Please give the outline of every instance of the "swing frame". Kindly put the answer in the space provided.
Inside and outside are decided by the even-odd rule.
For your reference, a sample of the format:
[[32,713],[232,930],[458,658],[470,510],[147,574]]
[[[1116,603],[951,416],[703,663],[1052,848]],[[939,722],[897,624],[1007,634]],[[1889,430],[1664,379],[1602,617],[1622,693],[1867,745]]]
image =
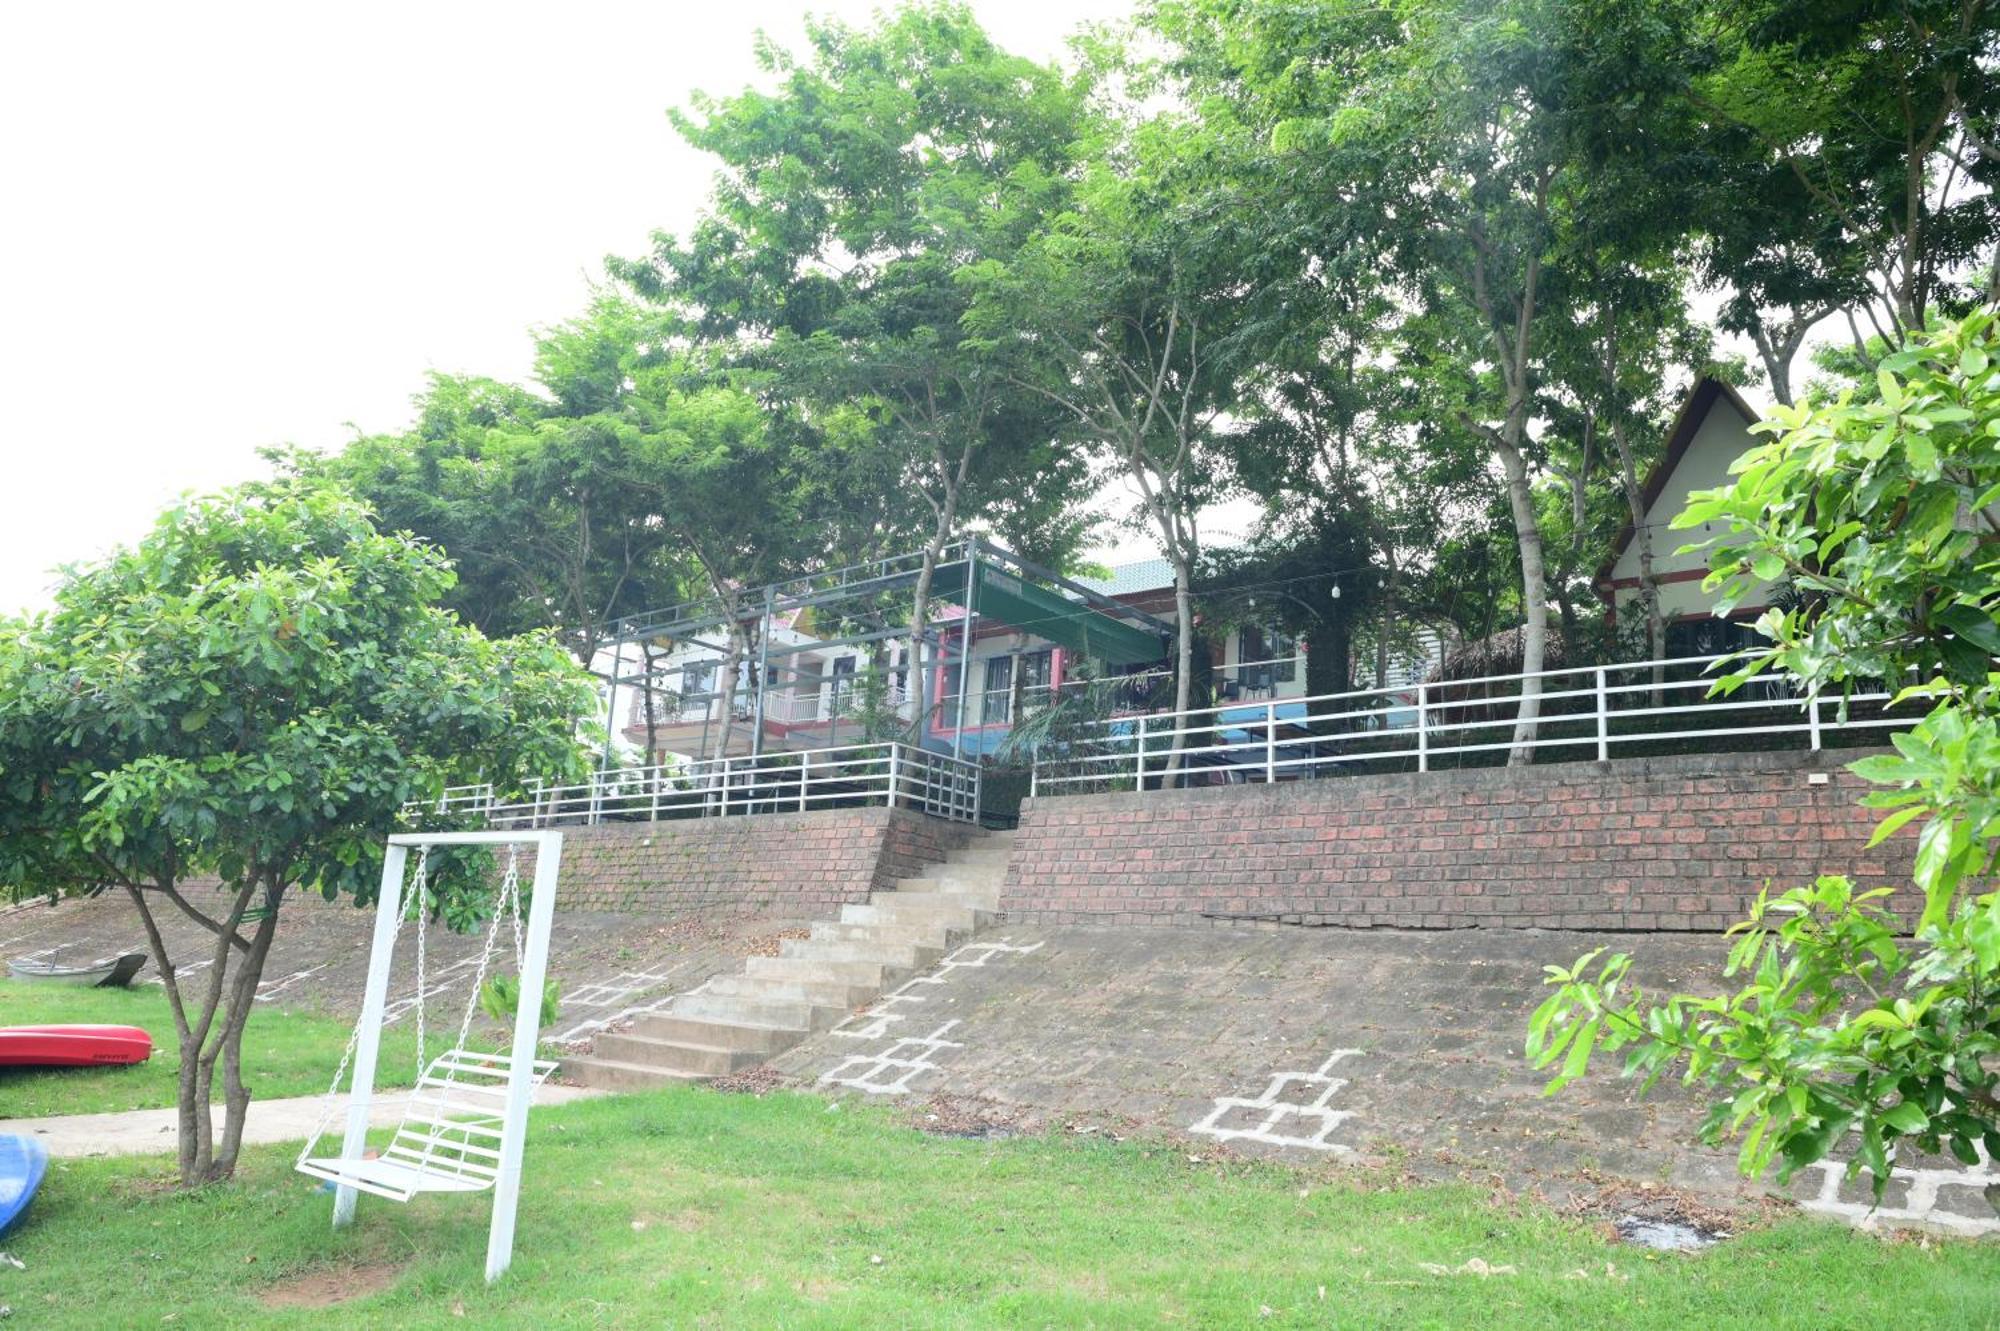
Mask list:
[[[536,857],[502,1121],[500,1155],[495,1181],[485,1274],[488,1284],[500,1278],[511,1262],[528,1113],[535,1081],[535,1060],[563,834],[551,831],[477,831],[394,834],[388,838],[370,953],[341,1161],[361,1161],[365,1151],[391,963],[404,907],[403,882],[411,849],[455,845],[534,846]],[[336,1186],[333,1226],[342,1229],[353,1222],[359,1188]]]

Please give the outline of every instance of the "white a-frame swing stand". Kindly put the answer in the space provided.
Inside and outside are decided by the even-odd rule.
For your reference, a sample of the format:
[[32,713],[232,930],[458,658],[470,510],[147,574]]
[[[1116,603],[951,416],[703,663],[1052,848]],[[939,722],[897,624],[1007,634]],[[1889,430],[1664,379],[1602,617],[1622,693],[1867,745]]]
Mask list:
[[[351,1224],[360,1191],[402,1202],[423,1192],[494,1192],[485,1274],[491,1283],[510,1265],[529,1105],[534,1088],[555,1066],[535,1059],[562,837],[558,832],[495,832],[400,833],[388,839],[361,1016],[348,1049],[354,1065],[343,1147],[338,1157],[316,1157],[317,1130],[296,1162],[299,1171],[335,1184],[334,1227]],[[431,846],[493,845],[507,856],[500,892],[454,1048],[426,1064],[422,1059],[427,861]],[[409,901],[416,902],[419,1075],[393,1139],[378,1158],[364,1158],[391,961]],[[504,922],[512,921],[519,987],[510,1055],[489,1054],[465,1048],[479,991]],[[524,847],[536,852],[525,940],[521,928],[518,865]],[[411,849],[419,851],[418,868],[406,898],[404,883]],[[333,1079],[336,1093],[347,1061]]]

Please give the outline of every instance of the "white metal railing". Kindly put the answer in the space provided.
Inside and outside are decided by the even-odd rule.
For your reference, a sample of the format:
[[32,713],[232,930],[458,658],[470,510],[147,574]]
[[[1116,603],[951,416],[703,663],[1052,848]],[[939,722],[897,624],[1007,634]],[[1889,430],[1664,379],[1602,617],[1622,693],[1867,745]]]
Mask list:
[[[1886,730],[1911,725],[1917,714],[1885,715],[1891,693],[1879,689],[1842,698],[1804,697],[1778,676],[1753,681],[1731,696],[1708,696],[1718,655],[1420,683],[1404,687],[1230,703],[1182,712],[1162,712],[1088,723],[1058,751],[1036,753],[1029,784],[1032,795],[1108,789],[1157,789],[1171,773],[1183,784],[1274,781],[1353,771],[1479,765],[1517,747],[1603,761],[1639,745],[1798,734],[1816,751],[1828,732]],[[1533,739],[1514,740],[1518,706],[1529,678],[1541,679],[1541,714]]]
[[554,785],[532,784],[523,800],[497,800],[491,786],[453,788],[468,793],[435,811],[477,814],[494,828],[544,828],[561,825],[785,812],[863,805],[904,807],[956,821],[978,822],[981,769],[974,763],[899,743],[885,742],[598,771],[581,783]]
[[494,787],[490,782],[446,787],[437,800],[411,806],[439,815],[468,811],[482,813],[492,805],[494,798]]

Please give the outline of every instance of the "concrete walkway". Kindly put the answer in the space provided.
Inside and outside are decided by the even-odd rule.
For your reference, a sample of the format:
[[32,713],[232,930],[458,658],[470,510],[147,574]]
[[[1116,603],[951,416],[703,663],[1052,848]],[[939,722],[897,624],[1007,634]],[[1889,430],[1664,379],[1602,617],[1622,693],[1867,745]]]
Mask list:
[[[1,1120],[0,1131],[38,1138],[54,1157],[163,1154],[175,1151],[177,1111],[172,1108]],[[303,1140],[310,1137],[326,1108],[325,1096],[252,1100],[243,1136],[245,1146]],[[371,1126],[392,1126],[401,1118],[406,1093],[392,1090],[370,1105]],[[559,1104],[598,1094],[591,1089],[546,1083],[535,1090],[534,1106]],[[337,1150],[348,1097],[343,1094],[328,1126],[328,1150]],[[219,1104],[213,1108],[218,1132],[224,1110]]]

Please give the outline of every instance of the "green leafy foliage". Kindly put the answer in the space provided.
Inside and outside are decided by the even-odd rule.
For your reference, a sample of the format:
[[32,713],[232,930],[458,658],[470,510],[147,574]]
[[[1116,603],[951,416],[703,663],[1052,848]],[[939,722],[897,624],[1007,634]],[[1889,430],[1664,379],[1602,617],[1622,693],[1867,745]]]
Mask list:
[[[521,1003],[519,976],[495,975],[482,984],[478,997],[479,1009],[488,1017],[511,1027],[516,1019]],[[560,1011],[561,985],[559,981],[546,978],[542,991],[538,1026],[545,1029],[557,1019]]]
[[1711,1142],[1742,1135],[1741,1167],[1756,1174],[1778,1161],[1781,1178],[1854,1140],[1851,1170],[1870,1170],[1879,1200],[1902,1143],[1969,1162],[2000,1149],[2000,895],[1990,883],[2000,844],[2000,497],[2000,328],[1990,307],[1909,343],[1883,360],[1874,394],[1779,411],[1765,429],[1772,437],[1735,462],[1732,485],[1696,494],[1675,525],[1709,529],[1710,579],[1720,614],[1781,578],[1799,591],[1757,621],[1768,644],[1744,651],[1715,689],[1726,694],[1764,671],[1781,671],[1814,695],[1901,683],[1896,704],[1929,703],[1929,710],[1885,752],[1850,765],[1875,787],[1863,803],[1888,811],[1873,840],[1919,822],[1912,875],[1922,900],[1913,937],[1904,937],[1891,888],[1860,889],[1841,876],[1760,898],[1730,955],[1728,974],[1745,980],[1733,994],[1652,998],[1632,986],[1626,954],[1549,970],[1554,992],[1531,1019],[1527,1051],[1538,1067],[1555,1068],[1551,1092],[1584,1074],[1594,1050],[1625,1051],[1624,1071],[1650,1085],[1669,1069],[1716,1097],[1702,1133]]
[[[589,685],[549,634],[490,640],[435,604],[452,587],[453,570],[433,546],[376,530],[365,507],[329,487],[290,482],[188,500],[168,511],[144,540],[66,578],[49,613],[6,625],[0,636],[0,879],[18,892],[125,890],[146,925],[180,1044],[181,1172],[188,1184],[228,1175],[249,1094],[239,1075],[243,1029],[286,894],[296,888],[366,903],[378,890],[385,838],[409,801],[431,802],[447,784],[490,779],[503,788],[579,768],[576,721],[591,705]],[[213,936],[200,980],[179,979],[154,914],[171,908]],[[205,1108],[219,1063],[229,1110],[222,1149],[213,1153]]]

